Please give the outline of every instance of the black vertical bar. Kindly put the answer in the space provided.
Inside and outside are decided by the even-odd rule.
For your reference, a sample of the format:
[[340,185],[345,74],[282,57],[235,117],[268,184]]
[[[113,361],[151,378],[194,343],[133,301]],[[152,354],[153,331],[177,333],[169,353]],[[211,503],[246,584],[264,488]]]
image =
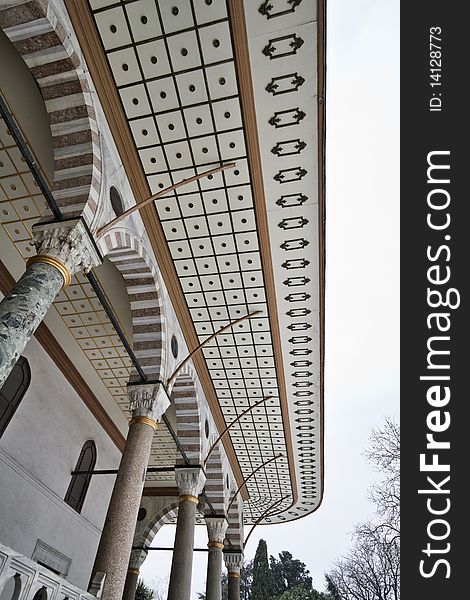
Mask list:
[[402,600],[455,598],[468,595],[466,576],[468,551],[466,542],[470,529],[465,509],[468,502],[465,484],[467,468],[458,462],[468,457],[468,434],[464,411],[468,400],[465,377],[468,370],[468,310],[469,282],[468,209],[470,202],[467,186],[468,162],[469,113],[466,89],[469,27],[465,14],[466,3],[429,0],[425,2],[401,2],[401,319],[401,422],[402,478],[401,513],[402,521],[401,552]]
[[[32,173],[51,211],[58,220],[62,220],[62,214],[42,174],[40,169],[33,156],[6,103],[0,93],[0,114],[3,118],[13,138]],[[91,285],[129,356],[142,381],[146,381],[147,377],[140,364],[114,314],[113,310],[108,301],[98,281],[92,272],[88,272],[87,276]],[[98,251],[93,235],[89,232],[90,237]],[[84,226],[88,228],[84,221]]]
[[22,134],[17,125],[14,118],[0,92],[0,113],[4,120],[14,140],[23,156],[50,208],[56,219],[61,220],[62,214],[45,180],[37,163],[24,139]]
[[[177,447],[177,448],[181,455],[186,465],[191,465],[190,461],[176,433],[170,423],[168,417],[164,414],[162,417],[162,419],[165,424]],[[209,500],[204,489],[201,495],[204,497],[204,498],[212,514],[217,514],[212,504]]]
[[127,339],[117,319],[114,314],[113,310],[108,301],[99,283],[94,274],[91,271],[86,275],[98,299],[103,307],[119,338],[130,358],[142,381],[145,382],[147,377]]

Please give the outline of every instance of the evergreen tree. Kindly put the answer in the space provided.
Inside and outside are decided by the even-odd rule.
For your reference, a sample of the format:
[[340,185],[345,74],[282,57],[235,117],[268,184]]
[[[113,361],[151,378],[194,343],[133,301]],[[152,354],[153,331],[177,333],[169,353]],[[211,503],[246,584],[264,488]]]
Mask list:
[[252,561],[246,562],[241,569],[240,574],[240,600],[252,600],[253,569],[253,559]]
[[338,589],[336,585],[329,575],[325,574],[326,585],[327,591],[332,600],[342,600]]
[[[254,560],[244,564],[240,572],[240,600],[342,600],[332,582],[327,575],[327,593],[319,592],[312,587],[312,578],[305,564],[298,559],[294,559],[290,553],[286,551],[280,552],[278,560],[271,556],[269,563],[266,541],[260,540]],[[226,600],[228,591],[228,576],[224,574],[221,581],[222,589],[222,600]],[[205,600],[205,593],[198,593],[199,600]]]
[[251,600],[273,600],[276,596],[274,583],[268,560],[267,546],[265,540],[260,540],[256,552],[253,563],[253,578]]
[[279,560],[270,555],[270,566],[274,582],[276,596],[281,596],[286,591],[291,590],[297,587],[302,587],[307,591],[313,590],[312,583],[312,578],[304,563],[297,559],[293,559],[292,553],[283,550],[279,555]]
[[322,593],[312,589],[308,590],[302,585],[298,585],[289,589],[282,594],[277,600],[331,600],[330,597]]

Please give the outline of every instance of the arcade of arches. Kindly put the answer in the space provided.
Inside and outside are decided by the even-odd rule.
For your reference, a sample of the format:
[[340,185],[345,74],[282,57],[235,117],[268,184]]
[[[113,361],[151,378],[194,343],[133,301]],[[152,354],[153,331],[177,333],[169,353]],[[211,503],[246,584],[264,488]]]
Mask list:
[[0,600],[86,599],[133,600],[141,566],[162,527],[172,523],[176,528],[167,600],[190,600],[195,526],[207,528],[206,600],[221,600],[221,574],[227,568],[230,600],[239,600],[246,529],[296,520],[319,509],[323,493],[324,195],[325,10],[323,0],[12,0],[0,0],[0,465]]

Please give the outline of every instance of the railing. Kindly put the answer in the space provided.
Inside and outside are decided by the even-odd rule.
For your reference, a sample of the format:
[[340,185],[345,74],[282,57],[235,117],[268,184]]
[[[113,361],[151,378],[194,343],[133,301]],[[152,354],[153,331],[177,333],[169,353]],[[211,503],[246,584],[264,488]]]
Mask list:
[[94,596],[74,586],[56,574],[32,560],[21,555],[15,551],[0,544],[0,600],[97,600]]

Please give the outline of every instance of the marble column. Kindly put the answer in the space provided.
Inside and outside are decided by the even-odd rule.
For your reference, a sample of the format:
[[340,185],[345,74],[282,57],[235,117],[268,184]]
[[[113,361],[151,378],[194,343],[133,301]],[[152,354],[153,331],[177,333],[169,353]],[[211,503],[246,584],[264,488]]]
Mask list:
[[33,227],[34,241],[38,254],[28,260],[25,272],[15,285],[13,289],[0,303],[0,387],[1,387],[60,290],[69,284],[73,275],[79,271],[88,271],[102,261],[82,221],[74,220],[37,225]]
[[122,598],[137,519],[154,432],[160,419],[170,404],[162,383],[128,384],[132,417],[129,426],[129,430],[109,506],[96,557],[89,592],[96,596],[101,590],[101,600],[117,600]]
[[132,550],[128,567],[127,572],[122,600],[135,600],[135,595],[141,566],[147,556],[148,551],[143,549],[144,550]]
[[231,550],[233,549],[224,551],[224,558],[226,567],[228,571],[228,600],[240,600],[240,572],[243,565],[244,559],[242,550]]
[[190,600],[195,522],[198,497],[204,486],[206,478],[202,467],[177,467],[175,473],[176,481],[179,491],[177,524],[169,585],[168,600]]
[[208,546],[209,550],[207,567],[206,590],[206,600],[221,600],[222,596],[221,582],[223,557],[222,552],[224,548],[224,544],[225,534],[227,530],[228,524],[227,520],[225,516],[206,516],[205,519],[208,532]]

